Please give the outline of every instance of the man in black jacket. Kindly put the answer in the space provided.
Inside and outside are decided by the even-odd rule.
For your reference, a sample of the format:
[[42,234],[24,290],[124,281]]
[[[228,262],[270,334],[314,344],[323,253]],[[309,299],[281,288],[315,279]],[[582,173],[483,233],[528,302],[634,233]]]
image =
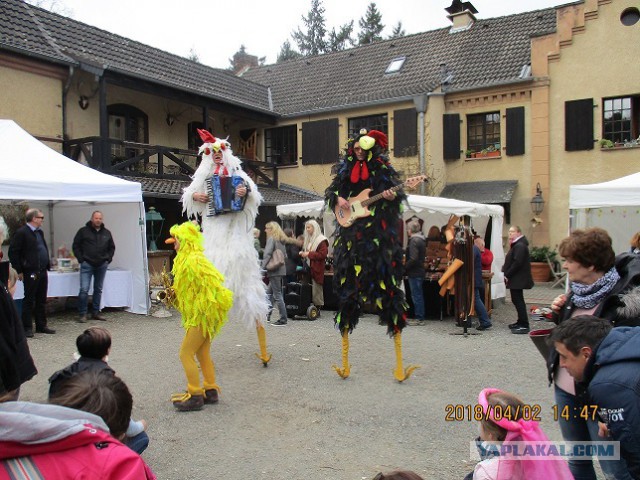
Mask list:
[[12,237],[9,250],[10,261],[24,285],[24,296],[22,312],[22,322],[26,337],[33,337],[32,316],[35,313],[35,325],[37,333],[54,334],[55,330],[48,328],[45,309],[48,285],[48,271],[50,264],[48,248],[41,228],[44,218],[42,211],[35,209],[29,209],[26,214],[26,224],[18,229]]
[[115,246],[111,232],[103,225],[103,214],[99,211],[94,211],[89,222],[78,231],[74,239],[72,249],[80,265],[80,290],[78,295],[79,323],[85,323],[87,319],[88,301],[88,294],[92,276],[94,280],[93,295],[93,319],[105,321],[106,319],[100,312],[100,308],[103,285],[108,265],[112,260],[115,250]]
[[[629,474],[634,478],[640,478],[640,370],[638,366],[640,362],[640,327],[625,327],[613,328],[608,320],[584,314],[562,323],[555,328],[551,338],[560,357],[560,366],[566,369],[576,382],[576,391],[582,401],[580,411],[569,412],[567,416],[587,418],[585,414],[600,421],[599,435],[604,439],[620,441],[620,455],[626,462]],[[635,292],[636,298],[639,292]]]
[[532,288],[534,284],[531,273],[530,258],[527,239],[523,234],[520,227],[513,225],[509,228],[509,233],[510,249],[506,256],[503,269],[506,286],[510,290],[512,303],[516,309],[518,318],[516,322],[509,325],[512,333],[517,334],[528,334],[530,330],[529,325],[529,320],[523,290]]

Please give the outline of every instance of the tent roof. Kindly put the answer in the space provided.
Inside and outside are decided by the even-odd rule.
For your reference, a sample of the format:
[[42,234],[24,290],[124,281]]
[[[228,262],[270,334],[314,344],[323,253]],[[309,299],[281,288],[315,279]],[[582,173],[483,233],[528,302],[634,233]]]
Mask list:
[[629,206],[640,205],[640,172],[602,183],[582,185],[570,185],[569,209],[588,208],[596,208],[622,206]]
[[140,183],[126,181],[97,171],[76,162],[55,151],[33,137],[13,121],[0,119],[0,184],[0,199],[17,200],[56,200],[91,202],[143,202]]
[[[495,205],[488,205],[446,198],[415,195],[408,195],[409,210],[418,213],[423,211],[427,211],[433,213],[454,214],[460,217],[464,215],[468,215],[473,217],[482,216],[503,216],[504,210],[502,207]],[[299,216],[320,217],[324,203],[323,201],[308,202],[277,206],[277,215],[282,218]]]

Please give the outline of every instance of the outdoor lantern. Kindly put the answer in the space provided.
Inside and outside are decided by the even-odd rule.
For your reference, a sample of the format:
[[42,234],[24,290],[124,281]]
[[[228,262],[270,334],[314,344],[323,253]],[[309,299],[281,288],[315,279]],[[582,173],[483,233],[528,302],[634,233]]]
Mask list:
[[531,198],[530,205],[531,203],[532,212],[537,216],[541,214],[543,210],[545,202],[542,196],[542,192],[541,188],[540,183],[537,183],[536,188],[536,192],[535,196]]
[[149,245],[149,251],[156,251],[158,250],[156,242],[161,234],[164,221],[164,219],[160,213],[155,210],[155,207],[150,207],[145,216],[147,233],[147,237]]

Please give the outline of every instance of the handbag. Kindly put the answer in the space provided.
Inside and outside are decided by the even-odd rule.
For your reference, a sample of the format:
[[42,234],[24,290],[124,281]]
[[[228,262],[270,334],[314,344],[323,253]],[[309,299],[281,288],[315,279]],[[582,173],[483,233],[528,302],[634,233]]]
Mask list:
[[285,256],[283,252],[279,248],[275,248],[269,260],[266,265],[266,270],[271,272],[277,270],[285,264]]

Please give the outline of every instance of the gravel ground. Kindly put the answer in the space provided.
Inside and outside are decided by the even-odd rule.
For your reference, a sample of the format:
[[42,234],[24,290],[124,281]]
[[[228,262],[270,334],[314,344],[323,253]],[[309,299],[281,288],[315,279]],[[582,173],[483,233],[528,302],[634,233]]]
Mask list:
[[[553,390],[548,387],[543,359],[526,335],[511,335],[506,324],[511,323],[515,312],[511,304],[495,305],[492,330],[466,337],[451,334],[462,332],[450,319],[428,322],[427,326],[407,327],[403,335],[404,363],[422,365],[409,380],[398,384],[391,375],[395,360],[393,343],[373,315],[365,315],[351,337],[351,377],[343,381],[331,368],[332,364],[340,362],[340,336],[334,328],[331,312],[324,312],[317,321],[293,320],[285,327],[267,327],[269,349],[274,358],[267,369],[253,354],[258,350],[256,334],[232,320],[213,343],[212,353],[222,391],[219,404],[207,406],[200,412],[176,413],[169,400],[171,394],[185,389],[185,379],[177,354],[183,333],[176,311],[171,319],[136,315],[120,311],[107,312],[108,322],[89,322],[108,327],[114,338],[109,364],[127,383],[134,396],[134,419],[147,419],[151,444],[143,456],[160,479],[328,479],[345,480],[370,479],[378,472],[401,468],[412,470],[427,479],[461,479],[476,464],[470,457],[470,441],[477,436],[477,423],[466,420],[445,422],[446,405],[475,405],[478,392],[487,385],[518,393],[528,404],[541,406],[542,427],[551,439],[561,440],[559,429],[552,416]],[[45,402],[48,376],[72,361],[76,337],[86,326],[75,322],[76,314],[70,311],[49,316],[49,326],[58,330],[56,335],[36,334],[29,344],[40,373],[22,388],[21,400]]]

